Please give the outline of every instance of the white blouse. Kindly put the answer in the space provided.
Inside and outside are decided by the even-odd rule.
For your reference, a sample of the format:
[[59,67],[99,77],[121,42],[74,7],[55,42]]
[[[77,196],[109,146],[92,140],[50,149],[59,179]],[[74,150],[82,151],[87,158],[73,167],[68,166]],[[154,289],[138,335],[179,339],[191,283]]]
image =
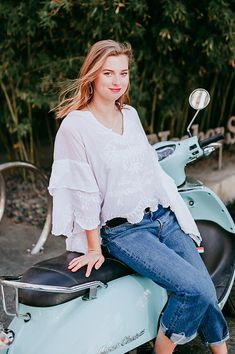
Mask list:
[[180,226],[184,232],[190,235],[199,245],[201,238],[197,227],[185,203],[179,194],[172,178],[165,173],[159,164],[156,153],[149,143],[140,121],[137,111],[133,107],[126,105],[122,108],[123,118],[123,135],[116,133],[99,122],[90,111],[71,111],[63,121],[56,135],[54,151],[54,160],[48,189],[53,198],[52,233],[56,235],[66,235],[67,250],[87,253],[87,243],[85,230],[90,230],[105,225],[106,221],[116,217],[124,217],[131,223],[137,223],[142,220],[145,208],[149,206],[152,211],[156,210],[160,203],[164,208],[169,206],[175,214]]

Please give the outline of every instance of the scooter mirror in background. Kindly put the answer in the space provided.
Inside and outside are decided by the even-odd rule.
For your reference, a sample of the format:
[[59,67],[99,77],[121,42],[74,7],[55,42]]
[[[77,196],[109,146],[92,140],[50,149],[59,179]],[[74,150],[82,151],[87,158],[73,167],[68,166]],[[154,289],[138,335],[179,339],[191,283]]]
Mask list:
[[192,132],[191,134],[190,129],[198,113],[208,105],[210,101],[210,96],[207,90],[206,90],[202,88],[197,88],[199,89],[195,89],[190,95],[189,98],[189,102],[190,106],[196,110],[196,112],[193,117],[187,128],[187,132],[190,138],[192,136]]
[[210,96],[207,90],[206,90],[202,88],[197,88],[199,89],[196,89],[190,94],[189,98],[189,102],[190,106],[196,110],[200,110],[203,109],[209,104],[210,100]]

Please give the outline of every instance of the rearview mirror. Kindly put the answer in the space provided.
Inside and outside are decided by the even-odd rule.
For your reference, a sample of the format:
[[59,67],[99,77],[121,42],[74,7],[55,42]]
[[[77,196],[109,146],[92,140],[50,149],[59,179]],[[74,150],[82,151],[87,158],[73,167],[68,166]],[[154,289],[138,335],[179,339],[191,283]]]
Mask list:
[[196,89],[190,94],[189,98],[189,102],[190,106],[196,110],[200,110],[203,109],[209,104],[210,100],[210,96],[207,90],[206,90],[202,88],[197,88],[199,89]]

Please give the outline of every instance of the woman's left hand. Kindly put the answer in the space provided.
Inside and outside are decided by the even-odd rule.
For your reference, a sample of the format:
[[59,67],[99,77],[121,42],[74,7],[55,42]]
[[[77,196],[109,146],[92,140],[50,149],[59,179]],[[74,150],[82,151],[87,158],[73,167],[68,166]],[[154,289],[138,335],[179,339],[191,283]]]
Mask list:
[[105,259],[101,252],[97,251],[89,251],[87,254],[79,257],[74,258],[69,264],[68,269],[69,269],[73,272],[75,272],[82,267],[86,265],[87,265],[87,268],[85,276],[88,277],[90,276],[93,266],[95,269],[99,269],[103,263]]

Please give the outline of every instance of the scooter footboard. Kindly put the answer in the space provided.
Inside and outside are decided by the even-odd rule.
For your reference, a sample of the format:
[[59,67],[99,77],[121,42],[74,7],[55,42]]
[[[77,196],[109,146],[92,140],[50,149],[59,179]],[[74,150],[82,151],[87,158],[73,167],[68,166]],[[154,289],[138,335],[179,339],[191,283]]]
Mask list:
[[85,301],[80,297],[59,305],[48,307],[36,307],[20,304],[20,312],[23,313],[29,312],[31,316],[31,320],[26,323],[21,318],[15,318],[9,327],[15,334],[15,339],[12,345],[8,348],[7,354],[26,354],[30,346],[30,354],[49,354],[53,353],[60,354],[103,354],[107,353],[122,354],[148,341],[156,336],[158,319],[163,308],[167,300],[167,294],[165,290],[150,280],[143,277],[137,274],[133,274],[111,281],[106,289],[99,289],[97,298],[89,301]]

